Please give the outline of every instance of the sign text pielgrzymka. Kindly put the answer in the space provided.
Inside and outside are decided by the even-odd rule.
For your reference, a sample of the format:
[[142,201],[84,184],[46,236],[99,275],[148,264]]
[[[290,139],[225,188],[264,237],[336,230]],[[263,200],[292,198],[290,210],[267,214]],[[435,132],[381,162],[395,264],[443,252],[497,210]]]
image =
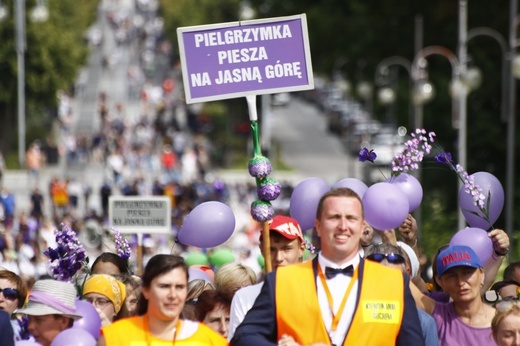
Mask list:
[[294,16],[237,22],[179,28],[177,30],[186,98],[186,103],[191,103],[232,98],[255,94],[266,94],[313,89],[314,87],[306,20],[306,16],[303,14]]

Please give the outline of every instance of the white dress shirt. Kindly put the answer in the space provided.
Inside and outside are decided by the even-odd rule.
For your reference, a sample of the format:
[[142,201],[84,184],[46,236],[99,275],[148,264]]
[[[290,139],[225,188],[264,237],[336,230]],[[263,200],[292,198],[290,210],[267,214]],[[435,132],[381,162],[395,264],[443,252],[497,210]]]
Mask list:
[[[332,331],[332,322],[333,318],[325,290],[318,275],[317,280],[317,291],[319,304],[325,326],[334,345],[341,345],[345,338],[348,329],[351,323],[356,303],[356,299],[358,291],[358,279],[354,283],[350,293],[342,315],[339,321],[336,331]],[[352,277],[345,275],[336,275],[333,279],[325,279],[333,300],[333,310],[336,315]],[[325,267],[342,268],[352,265],[357,271],[360,261],[360,256],[356,256],[352,259],[344,263],[338,264],[331,261],[322,256],[321,251],[318,256],[318,263],[325,274]]]

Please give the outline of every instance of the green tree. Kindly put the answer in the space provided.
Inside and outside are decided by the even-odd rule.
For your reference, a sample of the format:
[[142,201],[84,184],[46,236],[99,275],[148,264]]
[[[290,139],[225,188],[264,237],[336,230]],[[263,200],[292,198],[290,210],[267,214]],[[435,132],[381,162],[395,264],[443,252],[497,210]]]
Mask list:
[[[86,30],[96,18],[96,8],[99,0],[85,0],[81,1],[67,0],[52,0],[48,2],[49,19],[42,23],[31,23],[29,13],[35,3],[28,0],[26,7],[26,43],[25,66],[26,116],[28,138],[27,142],[33,140],[29,134],[34,133],[43,133],[48,130],[49,123],[41,120],[47,118],[57,103],[56,94],[57,90],[69,90],[72,86],[80,68],[85,64],[88,48],[84,35]],[[2,44],[0,46],[0,121],[4,126],[0,126],[0,148],[7,154],[13,152],[17,123],[17,56],[15,48],[14,9],[14,1],[4,2],[10,10],[11,14],[6,21],[0,23],[0,36]],[[34,127],[43,127],[40,131]]]

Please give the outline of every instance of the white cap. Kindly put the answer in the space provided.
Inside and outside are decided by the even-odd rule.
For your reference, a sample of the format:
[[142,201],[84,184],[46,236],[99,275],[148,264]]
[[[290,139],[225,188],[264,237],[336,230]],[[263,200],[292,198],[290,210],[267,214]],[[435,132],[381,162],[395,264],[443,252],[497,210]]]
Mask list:
[[414,250],[408,245],[401,241],[397,241],[397,245],[403,250],[405,251],[410,261],[411,273],[411,277],[413,277],[417,276],[418,272],[419,272],[420,264],[417,256]]

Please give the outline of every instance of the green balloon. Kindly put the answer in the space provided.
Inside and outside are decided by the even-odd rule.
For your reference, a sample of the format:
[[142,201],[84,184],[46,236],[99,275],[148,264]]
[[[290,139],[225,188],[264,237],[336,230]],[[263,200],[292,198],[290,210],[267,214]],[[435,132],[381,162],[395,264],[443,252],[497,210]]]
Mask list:
[[191,252],[189,253],[188,253],[185,259],[185,263],[189,266],[196,265],[208,265],[209,263],[208,258],[204,253],[198,252]]
[[257,259],[257,261],[261,268],[264,269],[265,265],[265,259],[262,254],[260,254]]
[[225,264],[230,263],[235,261],[235,257],[233,253],[230,249],[226,248],[221,248],[214,250],[209,256],[209,260],[212,265],[219,267]]

